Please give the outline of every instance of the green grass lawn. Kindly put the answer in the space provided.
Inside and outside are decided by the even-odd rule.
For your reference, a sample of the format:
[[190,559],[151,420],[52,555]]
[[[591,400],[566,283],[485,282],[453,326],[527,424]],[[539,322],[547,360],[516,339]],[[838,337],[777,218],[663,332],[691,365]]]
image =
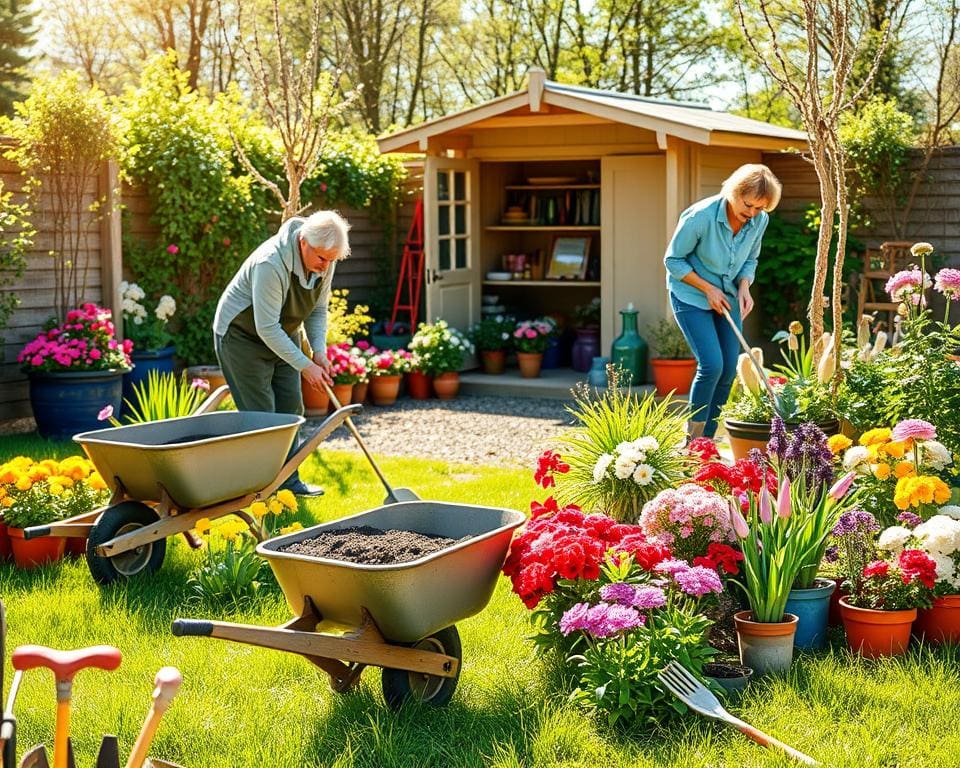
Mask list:
[[[299,656],[210,639],[173,637],[168,628],[175,617],[203,617],[272,626],[290,618],[281,594],[270,591],[244,613],[218,614],[189,602],[186,578],[203,555],[172,539],[166,562],[160,573],[108,588],[95,586],[82,559],[28,572],[0,564],[0,592],[8,608],[8,651],[19,644],[36,643],[65,648],[105,643],[119,646],[125,659],[117,672],[83,671],[74,684],[73,735],[79,766],[91,766],[102,733],[118,734],[124,760],[148,710],[154,673],[164,664],[178,666],[185,684],[161,724],[151,753],[192,768],[328,766],[478,767],[667,766],[679,768],[788,765],[784,758],[756,746],[737,733],[692,716],[667,728],[613,733],[551,691],[528,635],[527,612],[502,578],[486,611],[460,624],[464,663],[459,687],[450,705],[437,711],[413,705],[396,714],[382,703],[378,669],[365,670],[359,690],[341,696],[331,691],[324,676]],[[958,657],[956,649],[916,650],[900,661],[867,662],[851,657],[838,642],[829,652],[799,658],[789,679],[756,684],[731,710],[749,722],[833,766],[957,766],[960,752]],[[526,509],[536,490],[528,471],[382,458],[383,471],[395,485],[412,487],[421,497]],[[327,496],[302,505],[303,522],[330,520],[380,505],[384,491],[359,453],[327,452],[304,467],[304,479],[325,485]],[[53,741],[54,689],[51,673],[37,670],[26,675],[16,707],[21,746]],[[26,452],[37,458],[73,453],[69,446],[2,437],[0,459]]]

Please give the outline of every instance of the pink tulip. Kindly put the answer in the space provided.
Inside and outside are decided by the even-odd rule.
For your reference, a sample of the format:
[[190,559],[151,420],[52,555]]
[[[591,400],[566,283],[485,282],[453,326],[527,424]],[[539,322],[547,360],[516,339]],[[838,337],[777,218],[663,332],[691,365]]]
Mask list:
[[772,508],[770,495],[765,483],[760,491],[759,504],[759,515],[761,522],[765,525],[769,525],[772,519]]
[[740,539],[744,539],[748,537],[750,532],[749,527],[739,508],[737,503],[731,499],[730,502],[730,513],[732,525],[736,534]]
[[113,416],[114,410],[112,405],[108,404],[100,411],[97,417],[99,421],[104,421],[109,419]]
[[785,519],[789,518],[792,512],[790,494],[791,490],[791,486],[789,477],[785,475],[781,483],[778,494],[777,503],[777,514],[780,519]]
[[828,496],[835,501],[841,500],[848,492],[856,476],[856,472],[850,471],[833,485],[828,492]]

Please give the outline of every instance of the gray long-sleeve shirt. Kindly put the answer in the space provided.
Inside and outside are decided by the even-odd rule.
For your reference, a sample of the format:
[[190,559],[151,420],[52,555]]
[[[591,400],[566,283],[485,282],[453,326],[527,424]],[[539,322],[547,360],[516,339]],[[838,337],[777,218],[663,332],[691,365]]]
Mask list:
[[323,274],[305,274],[299,248],[299,230],[306,219],[295,216],[282,224],[277,234],[260,245],[243,263],[222,294],[215,314],[213,330],[217,336],[223,336],[231,323],[240,313],[252,306],[257,333],[269,349],[296,370],[301,371],[313,363],[291,340],[280,324],[280,315],[292,279],[297,279],[303,287],[309,289],[315,287],[317,280],[322,280],[321,295],[316,307],[302,324],[315,354],[326,354],[327,307],[336,263],[331,263]]

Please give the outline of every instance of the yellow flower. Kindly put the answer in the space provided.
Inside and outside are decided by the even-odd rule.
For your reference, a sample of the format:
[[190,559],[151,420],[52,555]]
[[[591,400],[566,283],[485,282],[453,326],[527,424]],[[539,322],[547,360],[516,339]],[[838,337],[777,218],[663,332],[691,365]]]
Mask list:
[[30,478],[35,482],[44,479],[48,478],[53,474],[47,466],[41,464],[37,464],[30,468],[29,473]]
[[891,468],[889,464],[884,462],[881,462],[874,465],[873,472],[876,477],[881,480],[885,480],[891,476]]
[[276,498],[271,498],[268,502],[268,507],[271,514],[278,515],[284,510],[284,505]]
[[12,507],[15,502],[14,497],[7,496],[0,500],[0,505],[6,508]]
[[205,535],[209,533],[211,526],[211,522],[209,518],[204,517],[199,519],[196,523],[194,529],[200,536]]
[[242,534],[248,530],[248,525],[241,520],[233,518],[226,521],[217,528],[217,532],[226,540],[230,541],[234,541]]
[[902,458],[909,446],[908,445],[909,441],[900,441],[896,442],[890,442],[882,446],[882,450],[888,455],[894,458]]
[[9,484],[16,482],[18,475],[17,468],[11,464],[13,463],[8,463],[0,467],[0,483]]
[[292,511],[296,511],[298,508],[298,503],[293,492],[288,489],[282,489],[276,494],[276,498],[287,508]]
[[51,485],[56,484],[66,488],[72,487],[74,484],[74,479],[67,475],[53,475],[47,480]]
[[916,478],[902,477],[898,481],[894,493],[894,503],[897,508],[901,510],[907,510],[913,503],[913,498],[914,490],[912,481]]
[[65,458],[60,464],[59,472],[69,476],[75,480],[81,480],[87,477],[93,470],[92,463],[82,457],[76,456]]
[[859,444],[866,446],[889,442],[892,430],[889,428],[874,428],[862,434],[859,440]]
[[933,502],[939,505],[947,503],[952,495],[950,487],[939,478],[933,477]]
[[46,468],[51,475],[58,474],[60,471],[60,466],[58,462],[51,459],[47,459],[39,462],[38,466]]
[[852,445],[852,441],[846,436],[842,434],[838,434],[831,436],[828,440],[828,446],[833,454],[836,455],[847,449]]
[[0,499],[1,499],[5,498],[8,494],[7,493],[7,489],[2,486],[0,486]]
[[250,514],[258,520],[261,520],[268,512],[266,504],[261,501],[256,501],[249,507]]
[[107,486],[99,472],[94,471],[88,478],[87,483],[91,489],[98,491],[102,491],[107,489]]
[[300,522],[294,522],[288,526],[281,527],[279,532],[283,535],[304,529]]
[[51,495],[57,497],[61,496],[64,492],[64,488],[62,485],[55,483],[51,483],[49,486],[49,491]]
[[32,486],[32,482],[30,476],[26,474],[21,474],[17,480],[15,485],[18,490],[23,491],[28,491]]
[[894,473],[897,478],[906,478],[914,475],[914,466],[912,462],[906,461],[901,461],[895,466]]

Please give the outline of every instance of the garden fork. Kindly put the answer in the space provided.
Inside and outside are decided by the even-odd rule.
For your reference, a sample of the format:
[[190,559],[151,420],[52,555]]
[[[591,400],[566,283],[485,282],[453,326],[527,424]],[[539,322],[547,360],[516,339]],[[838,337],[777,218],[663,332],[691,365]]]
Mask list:
[[807,765],[821,765],[816,760],[764,733],[727,712],[713,694],[683,666],[675,662],[670,662],[658,675],[660,682],[672,693],[696,712],[707,717],[718,720],[732,726],[762,746],[778,748],[793,758]]

